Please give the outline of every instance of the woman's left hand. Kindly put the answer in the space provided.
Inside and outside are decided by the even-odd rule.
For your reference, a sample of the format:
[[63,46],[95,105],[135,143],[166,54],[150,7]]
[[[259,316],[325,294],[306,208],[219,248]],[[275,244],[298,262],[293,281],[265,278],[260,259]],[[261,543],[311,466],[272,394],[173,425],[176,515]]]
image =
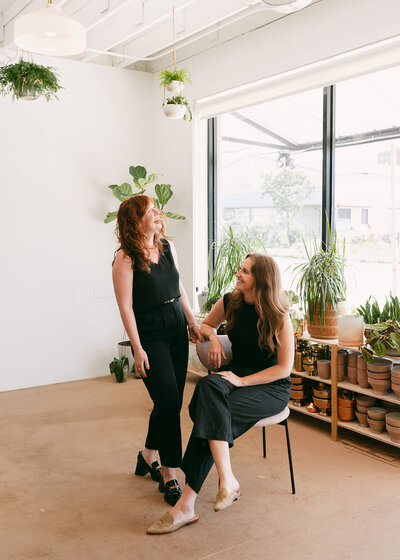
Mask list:
[[243,385],[243,379],[235,374],[231,371],[224,371],[220,372],[212,372],[219,375],[223,378],[230,382],[230,383],[236,387],[242,387]]
[[189,339],[191,342],[195,342],[198,340],[201,342],[203,342],[203,337],[197,324],[188,327],[189,331]]

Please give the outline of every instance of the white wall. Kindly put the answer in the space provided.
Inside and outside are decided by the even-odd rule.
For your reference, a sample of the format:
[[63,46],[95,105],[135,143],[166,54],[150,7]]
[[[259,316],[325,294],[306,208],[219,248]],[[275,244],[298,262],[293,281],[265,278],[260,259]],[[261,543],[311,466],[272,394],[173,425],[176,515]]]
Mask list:
[[0,391],[109,374],[108,363],[116,353],[116,345],[123,332],[112,289],[111,264],[116,244],[112,224],[106,225],[102,222],[107,211],[116,209],[118,205],[107,185],[129,180],[128,166],[132,164],[142,164],[154,168],[152,144],[153,133],[152,112],[148,94],[153,79],[147,74],[65,60],[47,60],[37,57],[37,61],[56,66],[65,89],[59,95],[60,100],[48,104],[43,100],[14,102],[9,98],[0,98],[0,250],[2,267],[0,297]]

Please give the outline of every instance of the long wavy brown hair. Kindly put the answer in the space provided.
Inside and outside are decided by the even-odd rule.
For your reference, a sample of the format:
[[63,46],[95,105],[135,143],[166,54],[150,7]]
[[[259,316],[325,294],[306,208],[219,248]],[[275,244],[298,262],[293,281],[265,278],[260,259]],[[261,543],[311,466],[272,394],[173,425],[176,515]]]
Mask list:
[[[149,273],[150,269],[151,260],[149,256],[147,245],[147,238],[144,231],[142,223],[142,219],[148,207],[154,201],[146,195],[136,195],[122,202],[117,213],[117,224],[115,231],[120,245],[119,249],[123,250],[125,254],[131,257],[133,262],[131,266],[143,271]],[[160,254],[164,251],[161,237],[168,239],[165,233],[164,215],[160,212],[160,217],[162,221],[162,229],[154,234],[154,245],[158,250]]]
[[[274,338],[279,345],[278,332],[283,324],[284,317],[289,309],[289,302],[285,293],[282,288],[280,271],[274,259],[266,255],[258,253],[250,253],[246,257],[252,259],[252,264],[251,271],[254,277],[255,281],[254,293],[255,297],[255,308],[259,318],[257,324],[257,328],[259,335],[258,340],[258,344],[261,349],[267,350],[270,354],[274,353],[276,346]],[[238,319],[239,312],[243,304],[243,295],[239,290],[234,290],[229,300],[226,312],[227,325],[226,330],[229,332],[233,327]]]

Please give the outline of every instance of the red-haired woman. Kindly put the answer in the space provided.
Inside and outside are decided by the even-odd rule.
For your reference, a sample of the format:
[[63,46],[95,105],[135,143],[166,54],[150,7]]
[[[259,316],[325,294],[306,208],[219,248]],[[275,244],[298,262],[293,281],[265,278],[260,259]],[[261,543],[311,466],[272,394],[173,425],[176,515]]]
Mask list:
[[224,509],[241,497],[239,484],[232,471],[229,452],[234,440],[263,418],[275,415],[284,410],[289,400],[291,383],[289,377],[294,359],[294,343],[293,330],[288,313],[289,304],[281,286],[279,270],[273,258],[260,254],[248,254],[236,275],[237,279],[235,290],[218,301],[204,320],[201,329],[202,334],[210,341],[208,359],[211,366],[217,370],[221,365],[221,358],[225,357],[220,341],[216,335],[216,328],[226,320],[228,336],[232,344],[232,361],[225,367],[226,371],[219,370],[216,374],[203,377],[196,386],[189,408],[190,415],[193,421],[193,429],[181,466],[186,476],[186,483],[182,496],[174,508],[151,526],[147,532],[151,534],[169,533],[199,520],[194,510],[195,501],[205,479],[215,461],[220,483],[214,507],[215,512]]
[[[151,198],[143,195],[137,195],[123,202],[118,210],[116,231],[120,245],[113,264],[113,283],[121,317],[132,346],[136,370],[142,377],[154,405],[150,417],[144,449],[138,453],[135,474],[143,476],[148,473],[157,482],[167,504],[174,505],[182,494],[174,470],[180,466],[182,454],[180,414],[187,371],[188,353],[188,325],[190,340],[202,339],[179,276],[176,252],[173,243],[166,238],[162,214],[155,206]],[[160,457],[161,469],[157,461],[157,449]]]

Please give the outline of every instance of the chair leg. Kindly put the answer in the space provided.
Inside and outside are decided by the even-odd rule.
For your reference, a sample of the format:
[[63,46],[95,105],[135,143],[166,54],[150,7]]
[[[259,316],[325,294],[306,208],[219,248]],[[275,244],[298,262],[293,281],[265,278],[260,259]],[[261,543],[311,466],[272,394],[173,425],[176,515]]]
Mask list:
[[287,447],[289,463],[290,473],[291,478],[292,494],[295,494],[295,486],[293,469],[291,451],[289,434],[287,418],[281,424],[285,425],[286,437]]
[[262,427],[262,431],[263,449],[263,458],[266,458],[266,435],[265,426]]

